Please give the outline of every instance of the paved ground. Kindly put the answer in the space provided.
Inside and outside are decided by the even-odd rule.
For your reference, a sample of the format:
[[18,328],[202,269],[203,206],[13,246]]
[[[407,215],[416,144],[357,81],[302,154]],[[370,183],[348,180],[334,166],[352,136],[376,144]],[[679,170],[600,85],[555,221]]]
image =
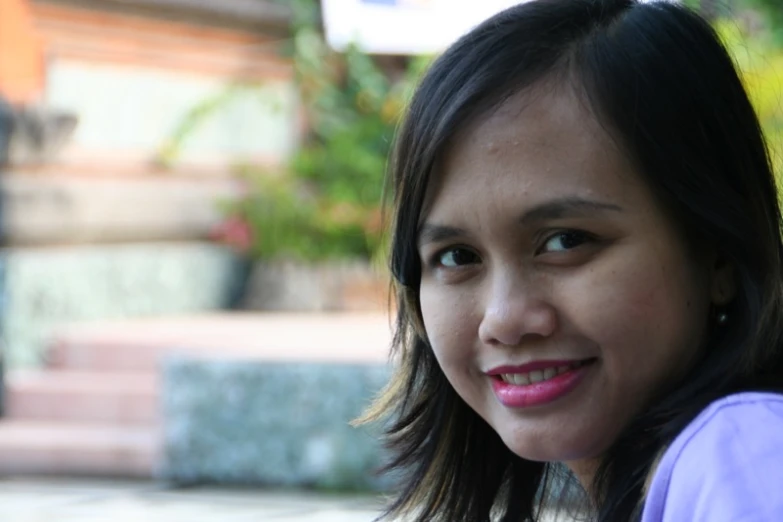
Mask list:
[[6,522],[252,522],[370,522],[380,513],[381,499],[369,496],[350,496],[278,491],[202,489],[172,490],[153,483],[129,482],[23,479],[0,479],[0,520]]

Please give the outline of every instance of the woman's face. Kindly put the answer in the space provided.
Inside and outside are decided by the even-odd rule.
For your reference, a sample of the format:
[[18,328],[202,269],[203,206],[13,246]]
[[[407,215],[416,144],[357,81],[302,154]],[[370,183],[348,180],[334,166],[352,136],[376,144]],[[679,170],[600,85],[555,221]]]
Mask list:
[[652,396],[680,379],[698,356],[713,294],[727,291],[725,269],[715,267],[715,257],[688,243],[629,162],[575,94],[537,89],[518,95],[459,134],[440,165],[421,222],[419,249],[423,270],[419,299],[427,336],[441,368],[458,394],[497,431],[508,447],[520,457],[540,461],[567,461],[574,469],[600,456],[623,428]]

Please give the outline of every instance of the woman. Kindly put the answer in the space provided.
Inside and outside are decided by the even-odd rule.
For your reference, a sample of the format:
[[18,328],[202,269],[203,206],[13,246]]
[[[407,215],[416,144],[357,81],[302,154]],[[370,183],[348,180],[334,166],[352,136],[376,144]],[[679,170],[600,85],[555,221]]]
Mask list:
[[776,188],[759,124],[728,54],[708,24],[685,8],[664,2],[640,4],[633,0],[536,0],[501,13],[460,40],[436,61],[415,94],[399,134],[391,174],[395,208],[391,265],[398,293],[397,371],[370,418],[393,415],[389,438],[396,457],[391,467],[408,471],[402,489],[388,514],[418,521],[539,520],[545,501],[557,501],[557,469],[563,464],[589,495],[593,517],[602,521],[783,521],[783,360],[781,316],[783,242]]

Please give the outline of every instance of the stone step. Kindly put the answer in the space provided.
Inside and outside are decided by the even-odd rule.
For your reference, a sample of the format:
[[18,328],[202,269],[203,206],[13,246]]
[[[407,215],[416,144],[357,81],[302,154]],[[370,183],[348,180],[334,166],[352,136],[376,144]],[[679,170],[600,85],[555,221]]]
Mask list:
[[158,380],[156,374],[105,373],[69,371],[15,371],[6,376],[5,413],[8,418],[47,421],[84,422],[104,422],[119,426],[147,426],[156,424],[159,419],[157,392]]
[[161,450],[159,429],[147,427],[119,427],[114,425],[56,422],[5,419],[0,421],[0,476],[44,474],[51,475],[152,478]]
[[0,329],[3,335],[3,359],[6,369],[39,368],[46,362],[45,352],[54,332],[66,325],[101,322],[109,318],[120,321],[124,318],[200,314],[224,309],[236,302],[238,290],[242,287],[242,263],[229,249],[207,242],[185,242],[181,243],[142,243],[64,247],[0,249],[0,270],[3,276],[3,300],[0,307]]
[[61,329],[55,335],[48,354],[50,368],[89,372],[155,373],[167,357],[183,354],[204,355],[282,362],[337,363],[373,363],[387,360],[391,337],[390,318],[384,313],[310,314],[295,314],[279,313],[249,314],[230,313],[176,318],[127,320],[122,322],[77,326]]
[[389,380],[390,367],[382,363],[322,364],[303,362],[289,363],[241,358],[191,356],[182,356],[166,362],[161,381],[161,399],[165,420],[163,427],[166,444],[160,475],[173,484],[215,483],[270,484],[287,488],[310,487],[325,490],[361,490],[382,491],[392,486],[391,477],[381,477],[376,473],[386,461],[380,438],[380,426],[352,427],[350,422],[360,417]]
[[[386,379],[385,364],[391,339],[390,319],[384,314],[224,314],[140,320],[73,326],[59,331],[49,357],[49,367],[43,371],[9,374],[8,418],[0,421],[0,474],[47,474],[105,476],[165,476],[185,483],[191,480],[259,479],[292,485],[313,484],[316,476],[318,484],[344,486],[342,468],[353,465],[350,486],[362,483],[359,477],[376,463],[373,439],[357,440],[347,422],[359,415]],[[317,410],[332,421],[320,423],[319,434],[308,433],[308,452],[288,476],[270,468],[261,474],[215,473],[210,464],[217,458],[224,467],[243,455],[241,448],[231,452],[231,444],[243,444],[242,449],[297,444],[298,416],[288,423],[287,412],[303,410],[295,397],[275,399],[280,380],[297,383],[320,378]],[[193,431],[217,418],[217,434],[204,433],[208,444],[199,450],[200,439]],[[261,384],[275,392],[260,401],[253,387]],[[258,418],[273,422],[260,434],[256,431]],[[219,432],[221,426],[232,433],[241,432],[238,440]],[[353,451],[333,453],[333,447],[351,447]],[[242,414],[244,396],[248,399],[248,415]],[[181,460],[199,456],[192,466]],[[204,392],[217,402],[204,402]],[[161,404],[160,414],[155,418],[156,404]],[[335,414],[336,404],[345,411]],[[255,460],[243,464],[255,466]]]
[[0,193],[3,198],[3,240],[8,246],[173,240],[191,240],[204,238],[222,219],[218,201],[235,199],[239,191],[238,181],[230,179],[192,179],[181,177],[138,177],[109,179],[69,175],[38,176],[9,173],[0,178]]

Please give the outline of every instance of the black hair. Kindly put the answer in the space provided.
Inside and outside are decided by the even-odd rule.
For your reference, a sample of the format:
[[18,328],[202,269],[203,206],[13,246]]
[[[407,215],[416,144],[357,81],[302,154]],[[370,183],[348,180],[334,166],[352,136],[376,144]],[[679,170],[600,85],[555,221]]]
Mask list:
[[386,435],[395,457],[390,467],[408,472],[388,515],[407,514],[417,521],[488,522],[494,515],[507,522],[537,520],[543,503],[556,485],[557,466],[527,461],[510,452],[493,429],[459,398],[437,364],[423,328],[419,300],[421,266],[416,244],[420,217],[435,164],[459,130],[512,95],[545,80],[575,78],[600,123],[634,163],[641,176],[689,236],[713,244],[734,268],[738,292],[726,311],[732,319],[709,339],[702,359],[680,383],[635,418],[605,454],[591,490],[595,518],[609,522],[635,520],[643,503],[645,483],[662,451],[709,402],[739,390],[780,390],[783,377],[781,313],[783,244],[776,186],[762,130],[730,55],[711,26],[688,8],[666,2],[640,3],[634,0],[534,0],[501,12],[463,37],[434,62],[415,93],[397,137],[389,178],[393,196],[391,267],[397,292],[396,372],[370,418],[390,414],[394,420]]

